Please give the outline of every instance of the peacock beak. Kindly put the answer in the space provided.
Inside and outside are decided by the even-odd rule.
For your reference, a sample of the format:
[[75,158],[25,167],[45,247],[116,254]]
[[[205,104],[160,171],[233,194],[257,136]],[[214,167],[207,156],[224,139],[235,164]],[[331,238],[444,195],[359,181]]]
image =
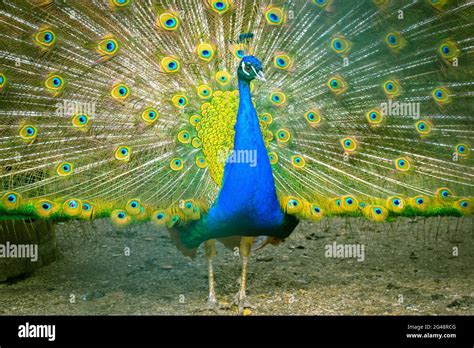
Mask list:
[[252,69],[255,74],[255,78],[261,81],[266,82],[266,81],[263,71],[261,70],[257,72],[255,68],[252,65],[251,67]]
[[264,71],[259,71],[256,76],[256,80],[257,79],[261,81],[265,82],[267,81],[263,72]]

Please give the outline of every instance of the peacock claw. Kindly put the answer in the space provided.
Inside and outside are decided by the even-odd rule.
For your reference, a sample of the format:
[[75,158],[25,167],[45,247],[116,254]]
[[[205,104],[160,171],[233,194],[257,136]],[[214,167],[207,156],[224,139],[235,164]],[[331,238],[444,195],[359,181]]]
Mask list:
[[247,309],[255,309],[257,308],[253,304],[249,303],[246,296],[242,296],[240,292],[239,292],[235,295],[234,299],[231,304],[230,307],[235,306],[238,308],[238,314],[240,315],[244,314],[244,310]]
[[201,311],[211,311],[215,313],[216,314],[221,314],[223,313],[223,309],[226,309],[226,307],[220,304],[217,300],[213,300],[209,299],[206,304],[202,309]]

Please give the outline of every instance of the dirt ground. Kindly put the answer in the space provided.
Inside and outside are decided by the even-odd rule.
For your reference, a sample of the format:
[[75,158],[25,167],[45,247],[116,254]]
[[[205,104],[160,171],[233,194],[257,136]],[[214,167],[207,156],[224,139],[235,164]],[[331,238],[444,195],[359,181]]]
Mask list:
[[[251,315],[365,315],[474,314],[474,231],[472,218],[443,218],[400,219],[392,223],[375,224],[359,219],[327,219],[314,224],[302,223],[284,243],[277,247],[270,246],[253,254],[250,265],[248,288],[249,301],[256,306]],[[183,257],[175,248],[165,230],[158,230],[150,224],[118,229],[104,219],[87,225],[78,222],[64,223],[57,226],[57,236],[62,258],[50,265],[42,268],[29,277],[0,284],[0,314],[7,315],[63,314],[208,315],[214,314],[203,309],[207,296],[207,268],[202,248],[195,260]],[[229,304],[237,290],[240,271],[239,256],[219,245],[215,266],[218,300]],[[363,262],[353,258],[331,258],[325,256],[325,245],[340,244],[364,244],[365,258]],[[236,308],[230,308],[221,314],[236,315]],[[125,255],[125,248],[130,248],[130,256]]]

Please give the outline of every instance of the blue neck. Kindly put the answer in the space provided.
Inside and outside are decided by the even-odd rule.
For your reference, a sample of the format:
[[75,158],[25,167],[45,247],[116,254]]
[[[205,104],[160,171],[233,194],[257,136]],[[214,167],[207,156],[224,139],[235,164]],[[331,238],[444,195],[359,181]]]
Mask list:
[[[259,231],[273,228],[283,222],[283,216],[278,201],[271,167],[263,139],[257,114],[251,99],[249,82],[239,80],[239,107],[235,126],[234,155],[238,156],[239,152],[255,158],[254,163],[235,163],[228,160],[224,169],[224,176],[218,198],[209,213],[208,220],[208,227],[212,230],[232,227],[233,231],[237,228],[235,224],[242,229],[242,234],[249,230]],[[246,157],[242,154],[241,159]]]

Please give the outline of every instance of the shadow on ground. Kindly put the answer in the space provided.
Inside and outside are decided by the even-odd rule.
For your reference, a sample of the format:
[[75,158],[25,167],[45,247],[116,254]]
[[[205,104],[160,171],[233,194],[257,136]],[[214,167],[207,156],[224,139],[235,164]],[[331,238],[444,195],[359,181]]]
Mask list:
[[[252,315],[314,315],[373,314],[377,315],[460,314],[474,314],[474,237],[472,218],[436,218],[423,219],[400,219],[392,223],[375,224],[359,219],[328,219],[312,224],[303,222],[286,242],[277,247],[268,247],[254,254],[251,259],[248,289],[249,300],[257,306]],[[0,314],[12,315],[49,314],[126,314],[205,315],[214,313],[202,311],[207,295],[207,269],[202,249],[195,260],[183,257],[175,248],[165,230],[157,230],[151,223],[118,230],[104,219],[93,223],[75,222],[60,224],[57,228],[57,236],[62,256],[60,260],[35,272],[32,276],[0,284]],[[237,291],[240,270],[239,257],[220,245],[215,263],[218,299],[228,303]],[[325,256],[325,247],[334,243],[364,245],[364,262],[354,258],[329,258]],[[235,309],[229,309],[222,314],[235,314]],[[125,249],[130,247],[130,256],[125,256]]]

